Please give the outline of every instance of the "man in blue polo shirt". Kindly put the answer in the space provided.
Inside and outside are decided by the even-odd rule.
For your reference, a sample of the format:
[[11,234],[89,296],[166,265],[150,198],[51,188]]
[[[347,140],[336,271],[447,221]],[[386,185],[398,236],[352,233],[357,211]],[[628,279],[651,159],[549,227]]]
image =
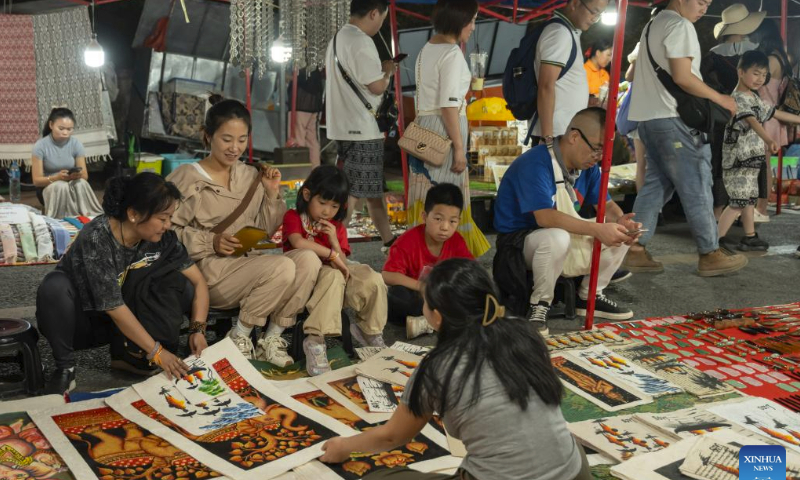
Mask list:
[[[622,262],[630,244],[637,238],[638,234],[627,234],[641,229],[641,224],[632,220],[633,214],[625,214],[609,197],[606,205],[606,224],[583,220],[558,211],[555,204],[556,186],[553,161],[548,146],[543,144],[531,149],[513,162],[503,177],[496,200],[494,226],[498,233],[494,275],[504,293],[509,294],[510,283],[515,281],[514,290],[519,293],[520,265],[524,258],[524,266],[533,272],[534,286],[529,298],[528,319],[537,323],[541,332],[547,333],[546,318],[553,298],[556,281],[561,274],[570,246],[570,233],[595,237],[604,245],[601,255],[595,309],[595,317],[622,321],[632,317],[632,311],[617,304],[603,295],[603,291]],[[552,149],[569,189],[573,189],[577,209],[587,199],[596,204],[599,197],[601,173],[598,163],[602,154],[602,134],[606,110],[592,106],[579,112],[573,118],[565,134],[554,139]],[[588,275],[582,282],[576,302],[578,314],[585,315],[588,293],[589,279]]]

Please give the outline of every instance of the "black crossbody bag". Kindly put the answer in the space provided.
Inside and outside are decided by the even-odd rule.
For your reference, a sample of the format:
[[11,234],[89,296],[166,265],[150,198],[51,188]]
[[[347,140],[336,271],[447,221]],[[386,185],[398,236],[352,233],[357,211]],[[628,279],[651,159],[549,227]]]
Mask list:
[[647,24],[645,35],[646,47],[649,60],[658,78],[664,87],[675,99],[677,103],[677,111],[681,119],[689,128],[698,130],[705,133],[710,133],[716,123],[727,124],[731,118],[731,113],[726,109],[707,99],[694,96],[688,93],[675,83],[670,74],[656,63],[652,55],[649,45],[649,32],[652,21]]
[[349,75],[343,67],[338,58],[337,49],[338,32],[334,37],[333,44],[335,62],[344,79],[367,109],[375,118],[380,131],[385,133],[393,130],[396,126],[398,118],[398,106],[390,87],[383,93],[382,98],[377,110],[374,110],[372,105],[365,97]]

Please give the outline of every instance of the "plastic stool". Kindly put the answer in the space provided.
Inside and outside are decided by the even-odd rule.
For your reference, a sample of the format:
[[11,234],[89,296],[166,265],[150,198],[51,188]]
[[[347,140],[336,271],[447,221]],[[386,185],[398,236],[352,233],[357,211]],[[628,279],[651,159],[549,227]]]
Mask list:
[[15,382],[0,381],[0,396],[10,395],[23,391],[30,395],[36,395],[43,389],[44,383],[43,370],[37,344],[39,336],[37,332],[30,323],[24,320],[1,318],[0,323],[0,356],[16,356],[21,359],[21,367],[23,371],[23,379]]

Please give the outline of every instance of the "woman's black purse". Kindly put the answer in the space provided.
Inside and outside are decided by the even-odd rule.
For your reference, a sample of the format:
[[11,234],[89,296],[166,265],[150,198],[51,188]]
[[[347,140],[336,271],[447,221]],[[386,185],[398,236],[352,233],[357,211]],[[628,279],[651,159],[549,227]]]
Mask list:
[[375,118],[380,131],[384,133],[392,130],[396,128],[399,112],[397,102],[391,88],[391,84],[383,94],[377,110],[373,109],[371,103],[367,100],[340,63],[338,57],[336,47],[336,38],[338,34],[334,36],[334,59],[341,74],[344,79],[367,109]]
[[675,83],[671,75],[657,64],[653,58],[649,45],[649,34],[651,22],[647,24],[645,36],[648,58],[658,78],[664,87],[675,99],[677,103],[677,111],[682,121],[690,128],[706,133],[712,132],[715,124],[727,124],[731,118],[731,113],[726,109],[707,99],[694,96],[688,93]]

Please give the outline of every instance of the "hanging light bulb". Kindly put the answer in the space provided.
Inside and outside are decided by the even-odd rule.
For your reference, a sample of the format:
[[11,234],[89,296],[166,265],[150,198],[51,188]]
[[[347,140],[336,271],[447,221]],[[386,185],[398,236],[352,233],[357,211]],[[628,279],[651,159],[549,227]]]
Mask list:
[[90,67],[95,68],[103,66],[105,59],[104,50],[97,40],[97,35],[93,33],[91,41],[84,52],[84,56],[85,64]]
[[611,26],[616,25],[617,21],[617,12],[613,10],[604,11],[601,16],[601,20],[602,24]]
[[104,65],[105,57],[102,47],[97,40],[97,35],[95,29],[96,24],[95,17],[95,2],[92,0],[91,9],[92,7],[92,20],[91,24],[92,28],[92,38],[84,53],[84,60],[86,65],[92,68],[98,68]]
[[287,46],[284,42],[282,37],[279,37],[273,44],[270,50],[271,58],[273,62],[282,64],[287,62],[291,59],[292,55],[292,50],[291,46]]

